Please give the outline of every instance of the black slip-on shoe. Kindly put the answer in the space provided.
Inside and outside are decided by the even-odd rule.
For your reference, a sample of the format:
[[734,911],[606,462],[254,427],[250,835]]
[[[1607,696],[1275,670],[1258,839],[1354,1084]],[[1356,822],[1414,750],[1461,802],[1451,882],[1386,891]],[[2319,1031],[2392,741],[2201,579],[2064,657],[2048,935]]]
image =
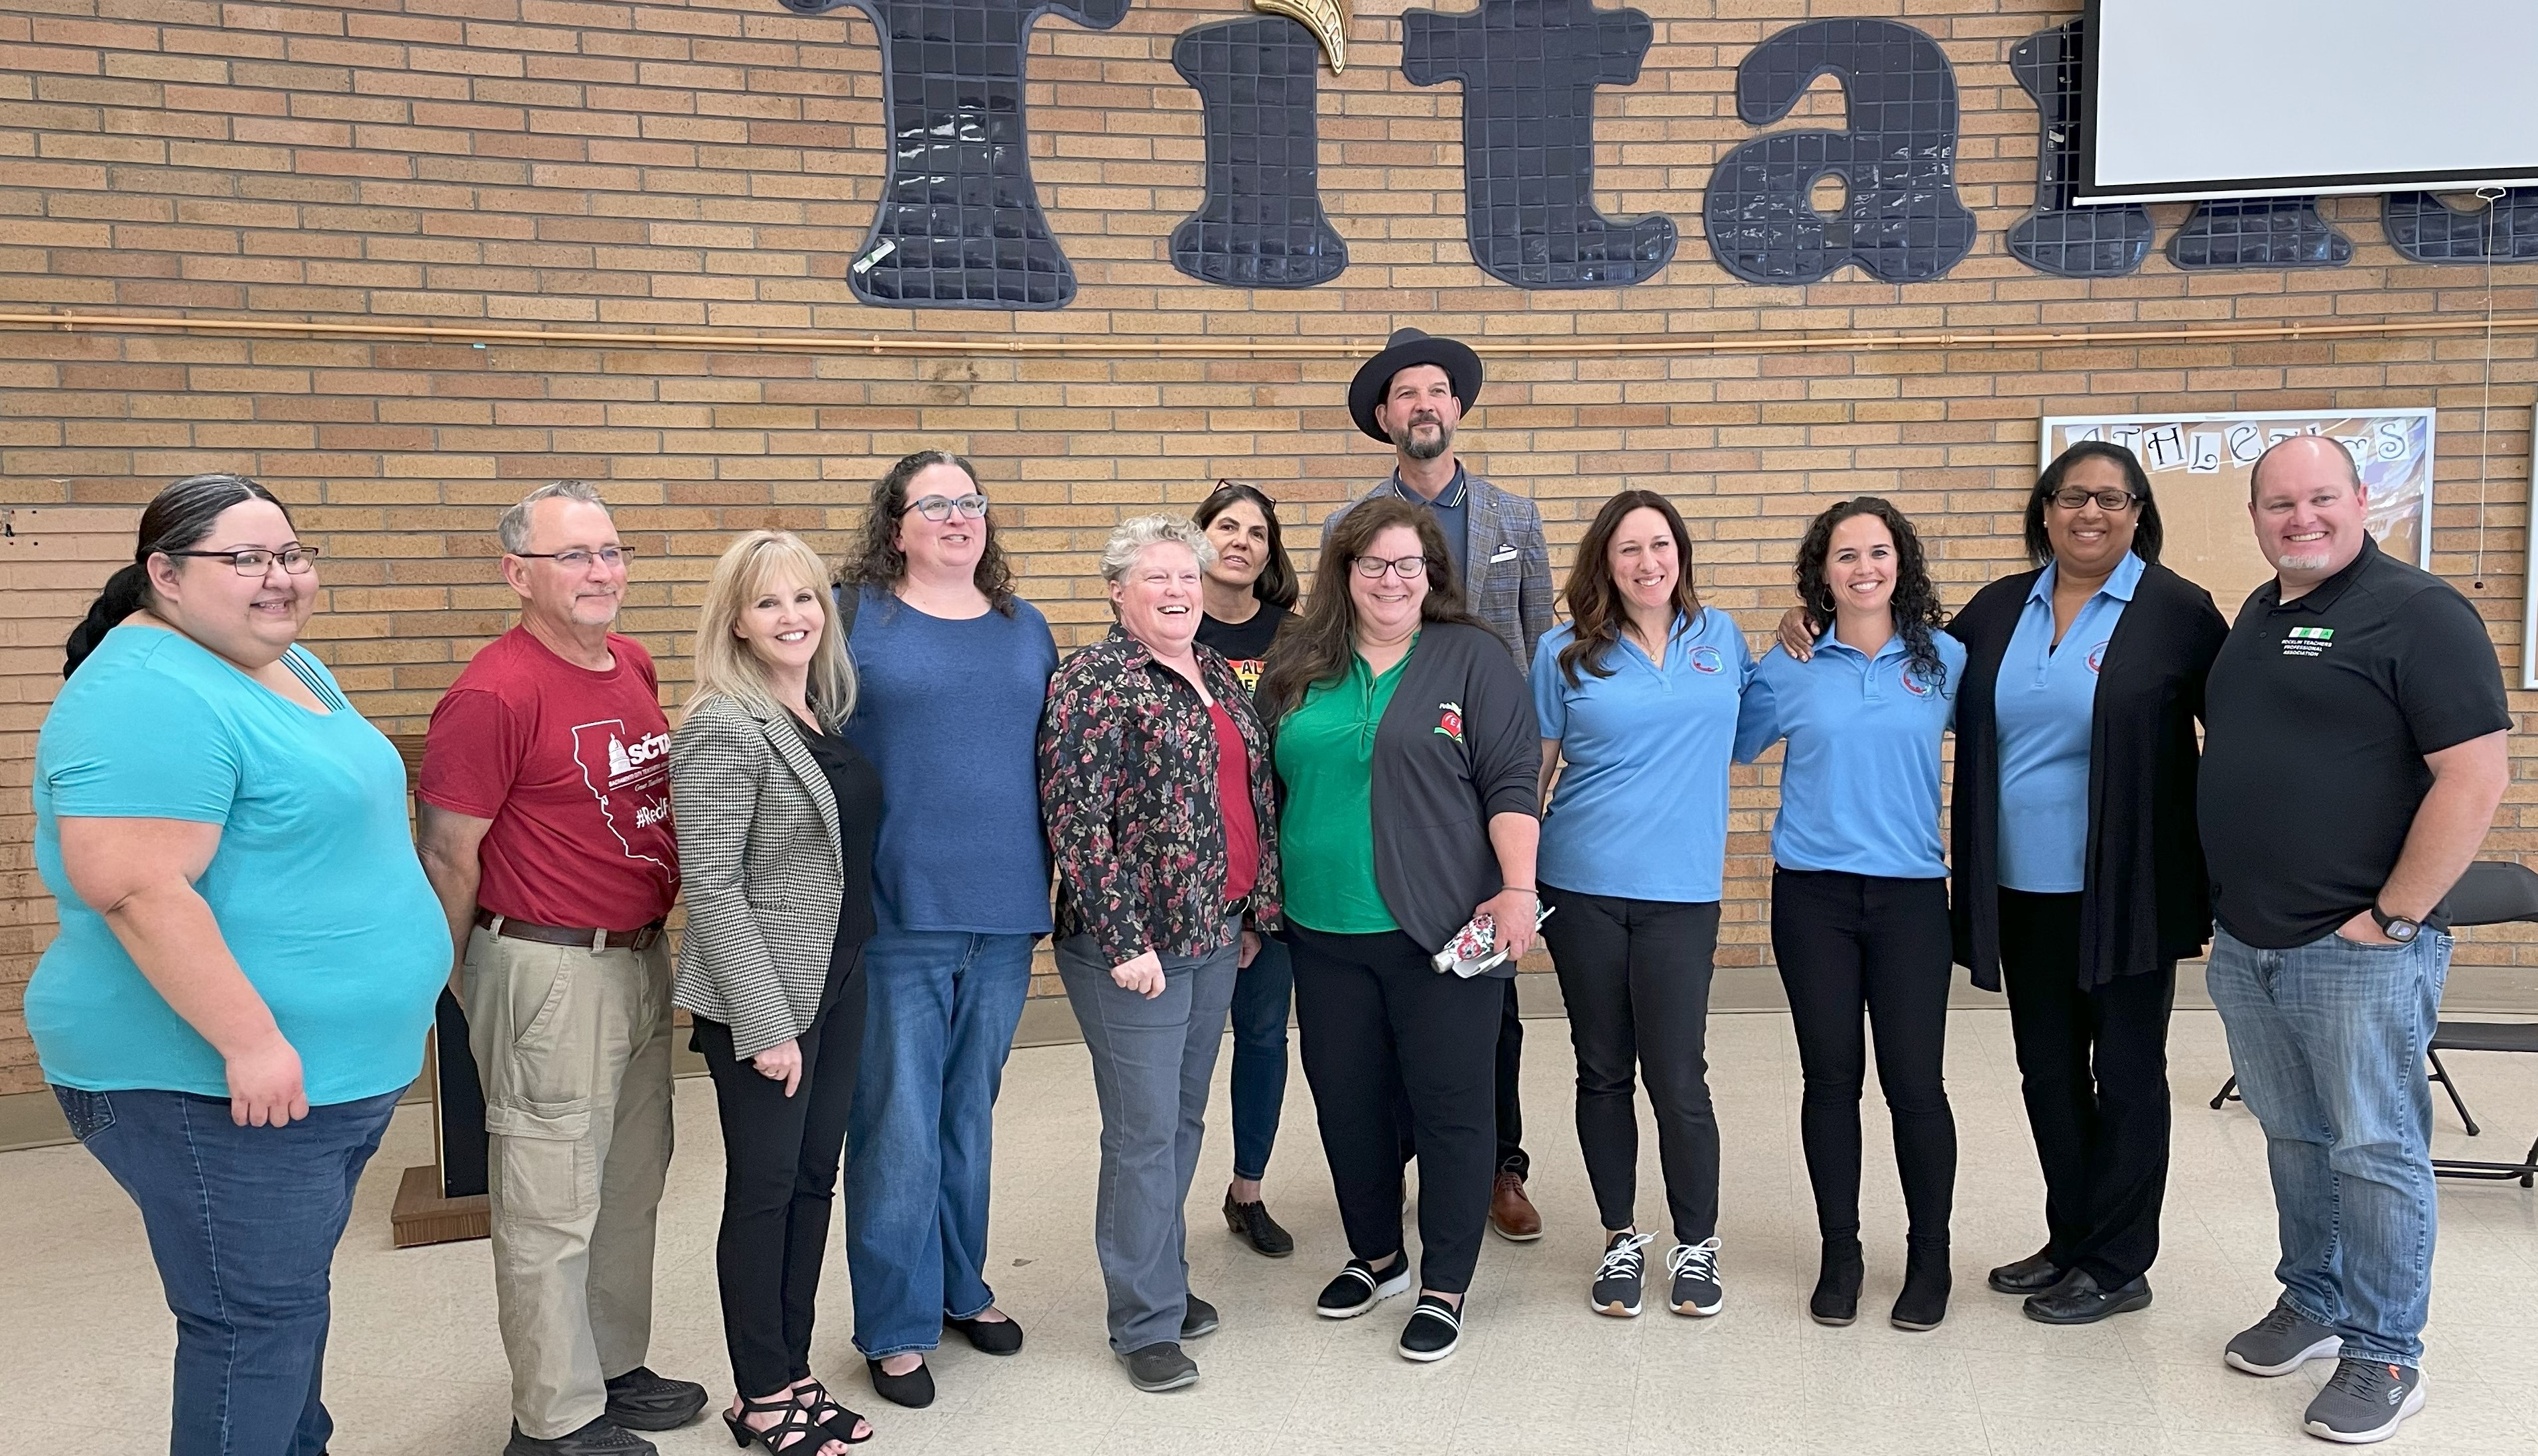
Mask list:
[[1216,1306],[1194,1294],[1185,1294],[1185,1306],[1180,1328],[1180,1338],[1184,1341],[1196,1340],[1214,1332],[1221,1326],[1220,1314]]
[[1326,1318],[1346,1319],[1364,1315],[1384,1299],[1408,1290],[1411,1276],[1406,1255],[1395,1253],[1391,1269],[1378,1275],[1367,1261],[1353,1258],[1316,1297],[1316,1313]]
[[1986,1279],[1989,1289],[2006,1294],[2029,1295],[2041,1292],[2059,1284],[2068,1272],[2051,1259],[2049,1250],[2039,1250],[2033,1256],[1991,1269]]
[[1010,1317],[995,1321],[976,1319],[957,1319],[946,1316],[945,1325],[961,1333],[974,1349],[983,1354],[1002,1357],[1019,1353],[1024,1345],[1024,1333],[1019,1323]]
[[2027,1297],[2022,1308],[2029,1319],[2052,1325],[2081,1325],[2095,1323],[2114,1315],[2147,1307],[2152,1301],[2152,1292],[2145,1277],[2138,1277],[2113,1290],[2104,1290],[2086,1271],[2074,1269],[2054,1288]]
[[936,1391],[929,1364],[923,1359],[910,1371],[896,1375],[885,1372],[881,1360],[867,1358],[868,1377],[876,1393],[886,1400],[907,1409],[924,1409],[934,1402]]
[[677,1428],[697,1419],[707,1403],[707,1393],[702,1384],[659,1376],[647,1367],[639,1365],[621,1375],[605,1380],[606,1403],[605,1418],[616,1425],[629,1430],[656,1431]]
[[1198,1366],[1173,1343],[1164,1341],[1116,1357],[1126,1368],[1131,1383],[1140,1391],[1159,1393],[1186,1387],[1198,1380]]
[[602,1416],[566,1434],[551,1439],[526,1436],[514,1422],[503,1456],[657,1456],[657,1449],[651,1442],[623,1428]]
[[1461,1311],[1436,1294],[1422,1294],[1399,1339],[1397,1349],[1402,1357],[1416,1362],[1431,1362],[1442,1359],[1454,1353],[1458,1346],[1462,1325]]

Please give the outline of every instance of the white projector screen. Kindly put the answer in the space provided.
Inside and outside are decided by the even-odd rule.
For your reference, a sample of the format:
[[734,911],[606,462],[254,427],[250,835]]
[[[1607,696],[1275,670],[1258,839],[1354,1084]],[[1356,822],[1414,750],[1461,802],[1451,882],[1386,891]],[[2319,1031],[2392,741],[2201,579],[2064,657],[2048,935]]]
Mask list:
[[2538,0],[2090,0],[2086,13],[2087,163],[2079,202],[2123,202],[2348,192],[2458,190],[2538,182]]

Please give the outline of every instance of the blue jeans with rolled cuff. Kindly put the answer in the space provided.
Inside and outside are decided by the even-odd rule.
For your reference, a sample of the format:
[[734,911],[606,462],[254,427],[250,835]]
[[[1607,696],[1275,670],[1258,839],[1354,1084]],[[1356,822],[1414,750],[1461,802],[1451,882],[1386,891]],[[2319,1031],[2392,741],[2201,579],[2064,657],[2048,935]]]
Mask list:
[[176,1328],[169,1456],[320,1456],[334,1428],[321,1398],[323,1360],[330,1320],[330,1268],[361,1177],[395,1109],[400,1092],[310,1108],[307,1116],[282,1127],[240,1127],[233,1121],[229,1099],[157,1090],[89,1092],[53,1087],[74,1135],[137,1204]]
[[2428,930],[2409,946],[2378,946],[2348,941],[2334,933],[2293,950],[2259,950],[2216,929],[2207,974],[2208,991],[2222,1018],[2241,1096],[2264,1129],[2277,1208],[2284,1299],[2302,1316],[2338,1331],[2346,1357],[2413,1367],[2420,1363],[2437,1225],[2437,1192],[2430,1152],[2432,1100],[2424,1066],[2451,953],[2451,937]]

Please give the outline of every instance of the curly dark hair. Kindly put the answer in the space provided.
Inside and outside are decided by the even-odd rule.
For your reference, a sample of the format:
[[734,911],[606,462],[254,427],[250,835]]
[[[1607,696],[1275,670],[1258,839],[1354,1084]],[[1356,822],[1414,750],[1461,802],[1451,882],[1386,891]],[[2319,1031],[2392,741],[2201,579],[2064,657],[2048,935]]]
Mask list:
[[1945,624],[1944,608],[1928,571],[1923,547],[1907,518],[1884,497],[1864,496],[1836,503],[1814,518],[1797,553],[1795,576],[1800,602],[1814,630],[1820,635],[1834,625],[1837,604],[1826,574],[1833,531],[1839,523],[1860,515],[1874,516],[1886,526],[1897,548],[1897,572],[1891,607],[1897,629],[1906,643],[1910,670],[1918,680],[1935,688],[1945,680],[1945,668],[1933,636]]
[[2127,487],[2140,505],[2130,552],[2149,564],[2157,564],[2164,540],[2164,532],[2148,475],[2131,449],[2109,441],[2088,440],[2071,445],[2047,465],[2039,477],[2025,509],[2024,539],[2032,563],[2040,567],[2054,559],[2050,541],[2044,522],[2044,508],[2049,497],[2060,490],[2071,469],[2086,459],[2101,458],[2113,462],[2125,476]]
[[[914,475],[933,465],[949,465],[961,470],[977,490],[977,473],[968,460],[946,450],[919,450],[901,459],[874,485],[856,553],[840,563],[835,576],[838,585],[855,589],[871,584],[886,593],[905,577],[908,561],[897,543],[901,520],[910,506],[907,488]],[[1011,618],[1015,613],[1015,578],[1010,563],[997,542],[992,508],[982,520],[985,542],[972,581],[996,612]]]
[[1355,560],[1387,528],[1406,525],[1418,534],[1428,587],[1421,605],[1422,624],[1456,623],[1486,629],[1466,608],[1445,540],[1432,510],[1395,496],[1373,496],[1351,505],[1329,533],[1316,567],[1313,586],[1300,614],[1282,626],[1255,693],[1254,702],[1264,721],[1273,724],[1302,701],[1308,689],[1319,683],[1336,682],[1348,672],[1356,652],[1356,613],[1349,582]]
[[1581,686],[1580,671],[1602,679],[1615,674],[1607,657],[1618,646],[1628,617],[1609,560],[1611,542],[1625,518],[1636,509],[1651,509],[1660,514],[1673,537],[1678,557],[1678,575],[1673,594],[1674,612],[1683,621],[1698,624],[1703,610],[1692,581],[1692,540],[1679,512],[1662,494],[1634,488],[1615,495],[1601,508],[1579,544],[1564,593],[1570,605],[1573,629],[1572,640],[1560,651],[1556,659],[1571,690]]

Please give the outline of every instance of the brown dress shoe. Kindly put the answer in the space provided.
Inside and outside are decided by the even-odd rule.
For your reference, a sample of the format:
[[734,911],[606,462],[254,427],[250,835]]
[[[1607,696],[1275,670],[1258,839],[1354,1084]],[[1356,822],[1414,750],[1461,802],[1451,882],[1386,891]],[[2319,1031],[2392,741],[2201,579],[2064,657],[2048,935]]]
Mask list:
[[1531,1241],[1542,1237],[1543,1229],[1540,1216],[1527,1197],[1523,1175],[1510,1170],[1500,1172],[1496,1177],[1489,1217],[1491,1226],[1501,1236],[1511,1241]]

